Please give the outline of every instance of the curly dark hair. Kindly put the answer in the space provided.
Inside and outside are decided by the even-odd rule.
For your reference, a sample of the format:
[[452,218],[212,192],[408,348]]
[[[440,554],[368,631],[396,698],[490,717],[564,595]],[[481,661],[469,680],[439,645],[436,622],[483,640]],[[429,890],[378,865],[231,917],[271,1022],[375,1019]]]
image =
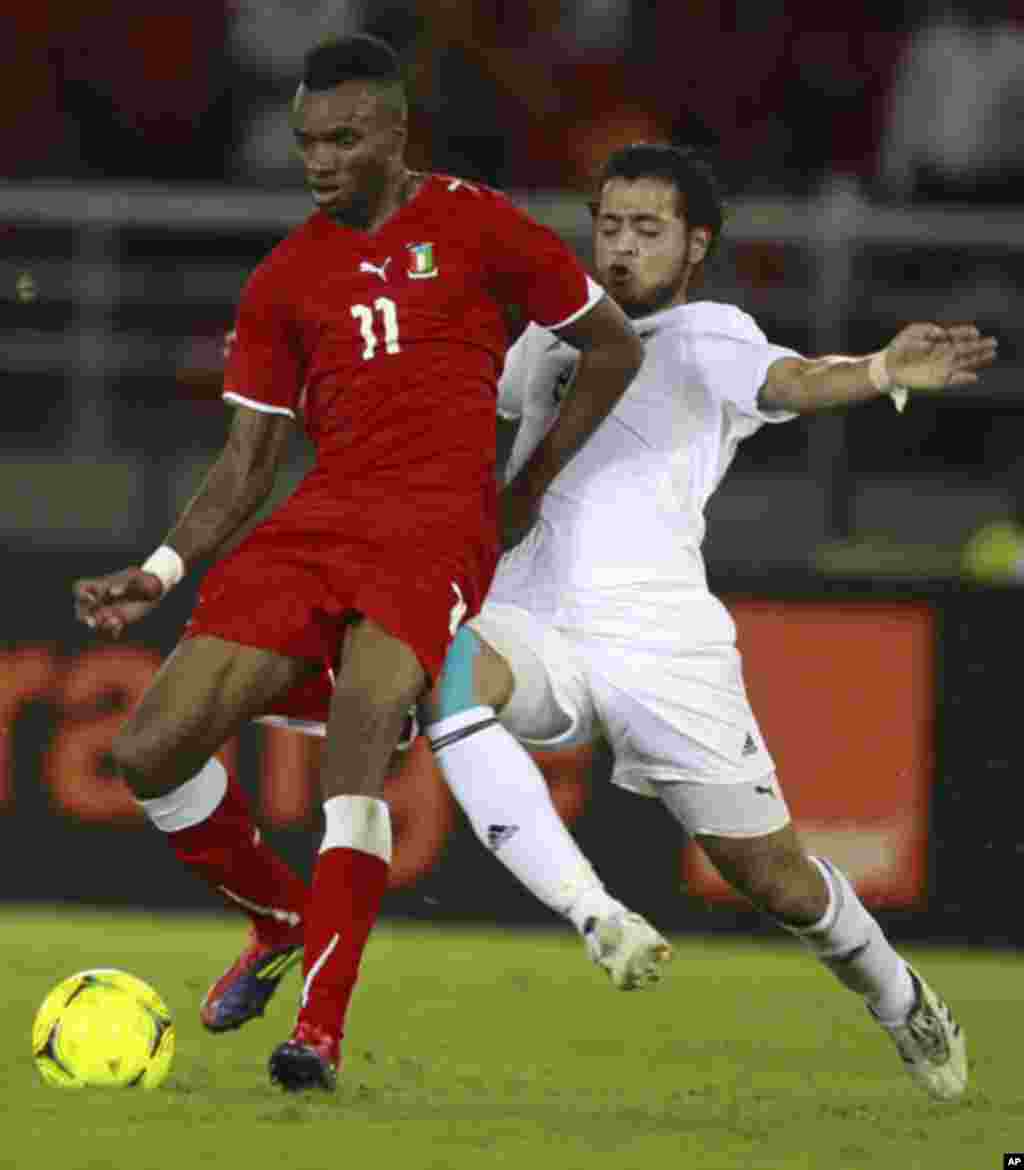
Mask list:
[[[710,253],[718,242],[726,214],[721,187],[709,162],[694,148],[677,146],[669,143],[644,143],[632,144],[617,150],[608,158],[598,178],[598,194],[609,180],[617,178],[633,181],[640,179],[658,179],[675,186],[678,196],[678,212],[685,216],[690,227],[699,226],[708,228],[711,233]],[[591,203],[592,211],[596,210],[597,203]]]

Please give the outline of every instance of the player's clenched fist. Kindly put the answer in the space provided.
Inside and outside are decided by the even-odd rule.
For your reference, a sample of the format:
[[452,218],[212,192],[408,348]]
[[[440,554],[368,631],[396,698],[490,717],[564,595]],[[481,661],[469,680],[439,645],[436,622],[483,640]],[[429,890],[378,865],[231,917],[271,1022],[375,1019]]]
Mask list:
[[159,601],[165,592],[161,578],[136,566],[101,577],[78,579],[72,586],[76,618],[88,626],[114,638],[119,637],[125,626],[145,616]]

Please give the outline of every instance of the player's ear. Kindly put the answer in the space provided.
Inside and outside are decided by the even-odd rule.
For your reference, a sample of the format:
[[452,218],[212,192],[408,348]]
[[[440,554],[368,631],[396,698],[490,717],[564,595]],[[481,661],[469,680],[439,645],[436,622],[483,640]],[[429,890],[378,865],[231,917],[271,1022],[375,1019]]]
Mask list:
[[695,227],[689,232],[688,247],[688,262],[695,265],[703,261],[708,253],[711,241],[711,230],[706,227]]

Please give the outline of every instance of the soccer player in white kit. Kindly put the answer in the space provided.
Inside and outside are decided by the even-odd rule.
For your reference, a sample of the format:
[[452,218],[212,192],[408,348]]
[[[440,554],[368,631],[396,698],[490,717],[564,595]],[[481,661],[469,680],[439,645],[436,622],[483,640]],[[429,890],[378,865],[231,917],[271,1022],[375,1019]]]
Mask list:
[[[606,165],[593,211],[596,275],[632,319],[647,351],[640,373],[608,418],[549,487],[530,535],[503,558],[483,611],[455,639],[438,684],[422,710],[438,764],[481,840],[542,901],[574,922],[591,955],[621,988],[654,981],[670,947],[651,926],[610,897],[556,814],[540,773],[523,747],[550,749],[604,737],[614,751],[614,783],[661,800],[732,885],[809,947],[846,986],[863,995],[870,1013],[893,1039],[911,1075],[936,1099],[956,1099],[968,1081],[964,1035],[945,1004],[891,946],[845,876],[829,860],[808,856],[795,833],[771,757],[746,696],[732,619],[708,588],[701,554],[705,505],[727,470],[740,441],[767,424],[828,407],[856,405],[890,392],[901,407],[907,389],[967,386],[995,357],[995,343],[970,326],[911,325],[875,356],[809,359],[769,343],[752,318],[733,305],[687,300],[688,288],[722,229],[722,206],[713,175],[687,150],[643,143],[615,153]],[[545,330],[531,325],[508,354],[498,410],[521,421],[506,474],[513,476],[570,397],[578,354]]]

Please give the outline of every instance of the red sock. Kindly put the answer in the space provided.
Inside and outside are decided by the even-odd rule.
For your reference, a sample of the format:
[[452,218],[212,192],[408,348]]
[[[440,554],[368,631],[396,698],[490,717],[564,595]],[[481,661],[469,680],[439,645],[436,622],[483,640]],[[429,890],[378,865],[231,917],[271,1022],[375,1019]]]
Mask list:
[[241,908],[251,920],[260,941],[270,945],[301,938],[301,924],[309,894],[306,883],[263,842],[251,816],[245,795],[234,776],[229,773],[227,788],[223,798],[211,815],[197,825],[165,834],[175,855],[192,871],[223,895],[233,906]]
[[353,848],[335,847],[319,853],[314,872],[311,897],[306,908],[303,999],[297,1026],[310,1025],[337,1037],[344,1029],[345,1018],[366,941],[378,914],[381,901],[386,888],[390,865],[379,856]]

